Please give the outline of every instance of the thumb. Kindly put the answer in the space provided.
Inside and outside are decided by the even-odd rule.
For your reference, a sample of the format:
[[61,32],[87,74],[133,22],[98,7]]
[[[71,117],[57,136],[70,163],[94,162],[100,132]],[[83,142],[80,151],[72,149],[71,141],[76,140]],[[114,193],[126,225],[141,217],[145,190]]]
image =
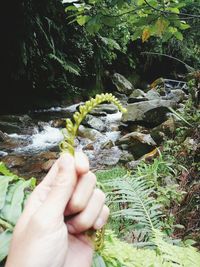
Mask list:
[[52,181],[50,190],[44,202],[41,206],[38,212],[42,214],[45,216],[54,218],[59,216],[63,216],[64,211],[67,204],[71,197],[76,185],[77,177],[75,165],[75,161],[73,157],[69,154],[67,153],[61,156],[58,160],[57,165],[58,163],[57,173]]

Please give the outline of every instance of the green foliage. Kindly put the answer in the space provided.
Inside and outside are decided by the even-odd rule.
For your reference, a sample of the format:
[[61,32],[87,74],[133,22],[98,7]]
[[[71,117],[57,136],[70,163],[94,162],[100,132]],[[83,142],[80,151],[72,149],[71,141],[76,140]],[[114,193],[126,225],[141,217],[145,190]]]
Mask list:
[[100,255],[95,257],[95,263],[92,267],[155,267],[178,267],[176,266],[185,267],[189,267],[193,266],[198,267],[200,266],[200,255],[194,248],[190,246],[186,247],[179,247],[164,241],[162,234],[157,230],[154,231],[154,237],[152,241],[156,247],[155,249],[135,249],[132,245],[125,242],[120,241],[112,231],[108,230],[106,233],[105,245]]
[[104,31],[104,27],[117,27],[121,24],[125,23],[131,30],[132,35],[131,39],[134,40],[141,38],[143,42],[146,42],[150,36],[162,37],[165,41],[174,36],[176,38],[181,41],[183,40],[182,30],[186,30],[190,27],[184,20],[181,11],[187,4],[183,0],[178,2],[174,0],[167,3],[153,0],[143,1],[114,1],[110,2],[103,0],[91,1],[93,2],[84,1],[80,4],[72,1],[67,5],[65,11],[67,12],[70,23],[75,21],[81,26],[85,25],[88,32],[93,35]]
[[27,181],[10,172],[2,162],[0,162],[0,173],[4,174],[0,176],[0,261],[2,261],[7,255],[10,242],[12,235],[13,229],[18,219],[21,214],[30,191],[35,187],[36,179],[32,178]]
[[104,184],[110,188],[115,189],[111,192],[108,192],[109,199],[108,204],[111,204],[111,211],[112,209],[112,204],[116,205],[116,203],[120,204],[124,206],[121,210],[112,211],[112,217],[115,221],[115,218],[123,217],[130,222],[130,220],[136,229],[145,236],[145,241],[147,241],[151,236],[155,228],[156,229],[160,229],[162,225],[161,216],[162,218],[162,213],[160,210],[161,207],[152,196],[154,193],[154,188],[149,185],[146,180],[132,176],[128,175],[120,178],[111,180],[111,181]]

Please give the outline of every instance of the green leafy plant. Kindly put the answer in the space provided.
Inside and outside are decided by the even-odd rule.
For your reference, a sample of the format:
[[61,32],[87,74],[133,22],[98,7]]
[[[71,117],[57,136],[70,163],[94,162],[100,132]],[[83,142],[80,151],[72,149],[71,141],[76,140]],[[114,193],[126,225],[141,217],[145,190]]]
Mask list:
[[26,200],[29,195],[31,190],[35,187],[36,179],[32,178],[27,181],[20,177],[16,175],[11,173],[1,161],[0,164],[0,179],[0,262],[7,256],[8,250],[14,227],[18,219],[21,214],[25,204]]

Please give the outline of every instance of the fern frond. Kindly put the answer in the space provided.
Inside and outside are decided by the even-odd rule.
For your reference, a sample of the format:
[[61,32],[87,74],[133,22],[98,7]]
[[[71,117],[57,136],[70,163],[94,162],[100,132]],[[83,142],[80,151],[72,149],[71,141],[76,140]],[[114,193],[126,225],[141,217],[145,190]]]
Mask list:
[[109,200],[108,204],[114,204],[118,203],[125,204],[126,202],[126,208],[112,212],[111,216],[116,217],[122,216],[129,220],[133,220],[133,222],[141,227],[148,235],[148,239],[152,234],[155,229],[160,229],[162,225],[162,221],[161,219],[163,215],[160,209],[161,206],[157,204],[156,200],[151,195],[155,192],[144,179],[137,178],[133,176],[124,176],[124,177],[107,182],[105,185],[111,187],[113,191],[108,193]]
[[79,67],[75,64],[71,62],[64,60],[58,57],[54,54],[53,55],[52,53],[48,55],[50,59],[51,59],[57,62],[65,71],[69,72],[78,76],[79,74],[80,76],[80,71]]

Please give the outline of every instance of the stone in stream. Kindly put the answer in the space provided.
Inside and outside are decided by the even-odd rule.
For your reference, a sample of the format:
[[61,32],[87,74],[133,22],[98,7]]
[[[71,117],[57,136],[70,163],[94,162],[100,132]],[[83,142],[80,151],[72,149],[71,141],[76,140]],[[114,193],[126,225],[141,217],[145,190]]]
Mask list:
[[168,107],[174,107],[176,106],[176,102],[170,100],[166,100],[159,99],[155,100],[152,100],[135,103],[129,104],[127,106],[127,113],[124,113],[122,117],[122,123],[131,124],[138,124],[145,125],[148,127],[154,127],[160,124],[166,120],[166,114],[169,112]]
[[89,139],[93,141],[95,141],[102,137],[102,134],[98,131],[97,130],[85,127],[82,125],[80,125],[78,131],[78,135],[83,138]]
[[161,97],[159,93],[154,89],[149,90],[146,94],[146,98],[149,100],[154,100],[162,98]]
[[175,90],[171,90],[170,93],[163,97],[163,99],[166,99],[174,101],[178,103],[182,102],[187,99],[188,99],[188,97],[184,91],[180,89],[173,89]]
[[121,155],[121,150],[116,146],[113,147],[109,149],[105,149],[99,152],[97,157],[96,158],[96,159],[98,163],[98,164],[102,165],[106,165],[111,166],[115,165],[119,162]]
[[87,115],[85,119],[82,123],[83,125],[88,126],[91,128],[95,129],[101,132],[105,130],[105,123],[100,119],[91,115]]
[[128,134],[127,134],[119,139],[116,143],[120,147],[126,145],[127,145],[126,149],[133,155],[134,159],[138,159],[147,153],[151,151],[155,148],[157,144],[155,142],[152,138],[150,134],[145,134],[137,132],[132,132]]
[[140,89],[135,89],[131,94],[128,99],[128,103],[132,103],[144,101],[148,100],[146,97],[146,93]]
[[123,93],[127,95],[130,95],[133,90],[134,90],[134,86],[122,75],[118,73],[115,73],[112,78],[112,80],[117,89],[119,93]]
[[113,104],[108,104],[104,103],[106,104],[101,104],[99,105],[90,112],[91,115],[100,116],[106,116],[108,114],[113,114],[118,112],[118,108]]

